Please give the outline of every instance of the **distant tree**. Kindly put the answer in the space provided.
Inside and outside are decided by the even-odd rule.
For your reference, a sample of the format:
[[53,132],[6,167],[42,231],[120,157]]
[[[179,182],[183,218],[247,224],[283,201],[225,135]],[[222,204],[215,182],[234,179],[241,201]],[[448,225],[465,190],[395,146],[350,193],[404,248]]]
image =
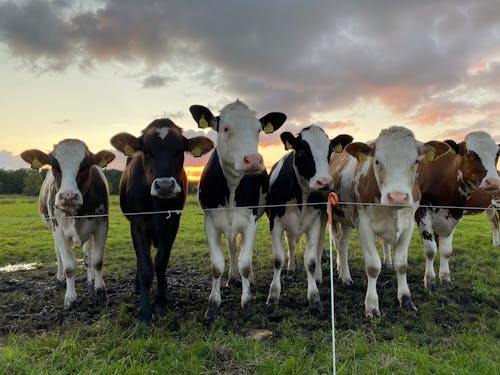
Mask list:
[[193,194],[197,193],[198,191],[198,189],[199,181],[188,181],[188,193]]
[[[23,188],[22,193],[26,195],[34,196],[38,195],[43,181],[41,172],[34,170],[30,170],[32,171],[29,171],[28,175],[23,178]],[[44,176],[46,173],[45,171]]]
[[119,194],[119,184],[122,173],[122,171],[120,170],[114,169],[106,170],[105,168],[104,173],[108,181],[109,188],[110,192],[110,194],[115,195]]
[[0,194],[22,194],[24,185],[23,179],[31,173],[31,170],[27,169],[11,170],[6,170],[0,169]]

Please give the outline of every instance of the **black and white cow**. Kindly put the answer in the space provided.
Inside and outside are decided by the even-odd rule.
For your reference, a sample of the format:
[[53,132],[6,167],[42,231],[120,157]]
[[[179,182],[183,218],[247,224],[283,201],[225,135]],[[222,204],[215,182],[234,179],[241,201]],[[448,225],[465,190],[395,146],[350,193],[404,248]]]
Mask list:
[[48,154],[36,149],[24,151],[20,156],[36,170],[45,165],[50,165],[51,169],[47,173],[39,194],[39,210],[48,227],[52,229],[54,239],[58,270],[56,275],[58,284],[63,284],[66,278],[66,290],[64,302],[64,308],[72,307],[77,297],[75,286],[77,263],[72,249],[74,245],[79,246],[83,245],[84,260],[87,271],[87,281],[89,288],[93,287],[95,291],[96,303],[101,304],[106,300],[105,285],[102,273],[104,250],[108,229],[108,222],[109,194],[107,181],[101,169],[113,160],[115,156],[111,152],[103,150],[95,154],[91,153],[85,143],[76,139],[65,139],[55,145],[53,150]]
[[[154,307],[159,315],[166,313],[166,279],[165,275],[173,243],[179,227],[180,213],[185,203],[187,188],[187,178],[183,167],[185,151],[197,157],[211,150],[214,145],[207,137],[196,137],[188,139],[182,135],[182,130],[169,119],[158,119],[147,125],[139,138],[127,133],[121,133],[112,137],[111,142],[114,147],[129,157],[120,182],[120,206],[130,223],[131,234],[137,259],[136,291],[140,296],[140,305],[138,311],[138,320],[150,323],[152,316],[152,307],[149,295],[155,273],[157,280]],[[157,248],[154,265],[151,256],[151,245]]]
[[295,249],[298,239],[306,232],[307,238],[307,245],[304,257],[304,263],[307,275],[307,297],[313,309],[321,310],[321,306],[318,289],[316,283],[322,281],[321,265],[321,257],[324,241],[324,232],[327,220],[326,205],[328,194],[332,188],[332,179],[330,175],[328,162],[333,151],[340,152],[353,138],[348,135],[339,135],[331,141],[321,128],[314,125],[303,129],[295,138],[290,132],[281,133],[281,138],[287,150],[293,150],[280,159],[273,167],[270,174],[270,185],[267,200],[273,250],[274,264],[274,276],[269,290],[268,303],[277,303],[281,292],[281,273],[285,259],[284,249],[282,243],[282,236],[285,231],[289,257],[288,271],[292,273],[295,269]]
[[[202,174],[199,186],[199,201],[204,213],[204,226],[210,250],[211,270],[213,280],[208,309],[206,315],[208,319],[214,319],[221,302],[220,285],[225,261],[221,246],[221,234],[226,237],[229,253],[229,283],[238,279],[237,269],[240,273],[242,285],[241,305],[244,310],[252,298],[250,287],[250,278],[253,274],[252,265],[252,258],[258,219],[265,210],[256,206],[264,206],[268,185],[268,177],[262,157],[257,151],[260,130],[270,133],[278,129],[286,121],[286,114],[275,112],[270,113],[259,119],[255,115],[243,102],[238,100],[223,108],[219,116],[214,116],[208,108],[198,105],[191,106],[190,110],[195,120],[200,128],[210,127],[217,132],[217,146]],[[242,237],[241,249],[238,259],[236,258],[237,246],[237,238],[240,233]]]

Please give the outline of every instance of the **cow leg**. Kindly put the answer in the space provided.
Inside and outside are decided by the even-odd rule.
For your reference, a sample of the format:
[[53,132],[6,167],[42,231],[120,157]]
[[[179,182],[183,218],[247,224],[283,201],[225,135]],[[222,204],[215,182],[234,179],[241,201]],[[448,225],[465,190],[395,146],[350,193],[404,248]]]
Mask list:
[[442,284],[448,288],[452,288],[453,284],[451,280],[449,264],[449,259],[452,254],[452,241],[454,229],[448,237],[440,236],[439,241],[440,260],[439,275]]
[[213,220],[210,216],[205,215],[204,226],[210,253],[210,257],[212,278],[212,286],[210,295],[208,301],[208,307],[206,314],[207,319],[212,320],[216,318],[218,309],[221,303],[220,285],[225,263],[223,253],[221,247],[221,234],[215,227]]
[[[289,231],[285,232],[285,238],[287,246],[288,251],[288,255],[287,272],[289,275],[295,272],[296,269],[295,252],[297,245],[297,240]],[[280,237],[281,238],[281,234]],[[281,239],[280,240],[281,243]]]
[[140,293],[139,300],[138,318],[141,322],[150,323],[152,316],[152,308],[150,300],[150,292],[153,279],[153,266],[150,251],[151,241],[145,233],[146,229],[138,223],[131,223],[131,234],[136,254],[138,272],[137,277]]
[[103,276],[103,266],[104,252],[108,231],[108,225],[107,220],[100,223],[98,228],[95,234],[93,239],[93,243],[91,255],[91,265],[94,278],[94,285],[96,305],[102,305],[107,300],[105,289],[105,284]]
[[57,263],[56,285],[56,288],[59,290],[63,288],[65,284],[65,276],[61,255],[61,250],[59,249],[59,245],[56,239],[55,233],[53,233],[55,245],[55,251]]
[[390,244],[383,240],[381,240],[382,246],[383,248],[384,260],[383,264],[384,268],[389,269],[393,269],[393,263],[391,255],[391,248]]
[[342,224],[333,225],[334,236],[334,243],[337,255],[336,260],[339,277],[345,285],[352,285],[353,283],[350,272],[348,262],[348,250],[349,242],[350,238],[353,228]]
[[369,318],[373,318],[380,315],[378,294],[376,288],[377,281],[381,268],[381,260],[376,247],[376,237],[369,226],[360,220],[359,233],[359,239],[365,262],[365,269],[368,281],[367,290],[365,300],[365,316]]
[[318,263],[318,258],[317,254],[318,250],[320,235],[322,232],[320,226],[321,221],[319,215],[306,232],[307,236],[307,246],[304,258],[304,265],[306,270],[308,287],[307,292],[307,297],[312,309],[321,312],[323,311],[320,300],[319,291],[316,282],[316,268],[321,267],[321,263]]
[[[156,285],[154,306],[156,312],[160,315],[164,315],[167,310],[167,305],[166,290],[167,286],[166,279],[166,272],[173,244],[177,234],[180,220],[180,215],[175,215],[166,221],[165,228],[161,235],[155,259],[155,272],[157,281]],[[158,227],[162,227],[164,226],[158,223]]]
[[235,237],[226,240],[229,256],[229,264],[228,277],[227,286],[233,285],[237,285],[239,280],[238,275],[238,268],[237,247],[237,236],[233,236]]
[[285,252],[282,243],[282,239],[283,229],[280,224],[276,219],[271,233],[271,237],[273,250],[273,264],[274,268],[273,279],[270,285],[267,303],[270,304],[278,303],[281,291],[281,272],[284,264],[285,258]]
[[432,220],[429,213],[425,210],[421,210],[419,209],[416,216],[418,227],[423,244],[424,253],[426,260],[426,267],[424,277],[424,284],[426,288],[431,289],[436,286],[436,277],[434,269],[434,260],[437,250],[437,245],[435,241],[433,236],[432,225]]
[[327,215],[322,213],[321,212],[320,219],[320,231],[318,239],[316,254],[317,259],[316,261],[317,267],[316,265],[315,278],[317,283],[322,284],[322,256],[324,249],[325,232],[327,220]]
[[92,249],[94,245],[94,240],[92,235],[91,235],[88,240],[83,243],[83,258],[84,264],[86,268],[87,278],[87,289],[89,293],[92,293],[94,289],[94,274],[92,270],[91,261],[91,255]]
[[73,252],[70,246],[69,240],[63,235],[61,227],[58,227],[54,233],[54,236],[56,244],[66,279],[66,290],[64,304],[64,308],[67,309],[71,308],[73,306],[77,296],[75,287],[76,269],[77,266],[75,257]]
[[241,305],[244,310],[252,299],[252,296],[250,286],[250,279],[253,273],[252,264],[253,251],[254,247],[257,229],[257,222],[256,217],[252,216],[251,217],[247,226],[242,233],[242,241],[241,250],[238,259],[238,268],[241,278],[242,286]]
[[417,310],[411,298],[410,291],[407,282],[408,248],[410,243],[413,230],[413,223],[411,223],[410,227],[404,231],[395,247],[394,258],[394,266],[397,276],[397,284],[398,286],[397,297],[400,303],[400,306],[406,309],[415,311]]
[[500,212],[499,210],[498,212],[496,208],[489,208],[485,210],[485,211],[488,221],[491,227],[492,233],[492,245],[495,246],[500,246],[500,241],[499,226]]

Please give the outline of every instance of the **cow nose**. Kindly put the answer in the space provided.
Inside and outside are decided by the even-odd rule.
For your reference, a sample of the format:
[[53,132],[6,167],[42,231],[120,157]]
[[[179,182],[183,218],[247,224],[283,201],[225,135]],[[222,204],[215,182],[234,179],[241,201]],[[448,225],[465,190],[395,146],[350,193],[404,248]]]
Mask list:
[[73,205],[79,203],[78,194],[79,193],[75,192],[67,191],[68,192],[63,192],[59,193],[59,202],[63,205]]
[[248,171],[260,171],[264,170],[264,167],[263,158],[260,154],[256,153],[257,154],[251,154],[244,156],[243,161],[243,170]]
[[330,178],[324,177],[326,178],[319,178],[316,182],[316,186],[319,188],[317,189],[324,190],[331,189],[332,185],[332,179]]
[[387,202],[390,204],[407,204],[409,200],[409,195],[405,193],[397,192],[387,193]]
[[499,189],[500,187],[500,179],[498,178],[486,178],[483,183],[484,189],[489,189],[487,190],[495,189]]
[[156,179],[154,183],[154,186],[156,190],[160,193],[164,192],[168,192],[172,191],[174,187],[174,183],[173,179]]

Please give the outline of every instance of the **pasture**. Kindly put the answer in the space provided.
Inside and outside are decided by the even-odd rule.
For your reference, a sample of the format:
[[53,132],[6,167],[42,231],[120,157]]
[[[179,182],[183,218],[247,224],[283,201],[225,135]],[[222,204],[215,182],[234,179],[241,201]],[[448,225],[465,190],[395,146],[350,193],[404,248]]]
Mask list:
[[[223,288],[219,318],[211,325],[206,324],[204,317],[210,288],[209,256],[203,228],[203,217],[195,196],[189,196],[167,272],[169,312],[148,326],[137,324],[134,316],[136,299],[134,291],[135,257],[127,222],[121,213],[116,195],[111,198],[110,227],[104,263],[104,274],[108,295],[108,304],[97,308],[87,292],[81,249],[75,249],[79,265],[77,276],[77,306],[68,312],[62,309],[64,291],[55,288],[56,267],[52,236],[38,215],[36,198],[20,196],[0,196],[0,348],[0,374],[155,374],[316,374],[331,373],[331,343],[329,270],[327,262],[323,264],[324,279],[320,291],[325,313],[313,314],[308,310],[306,291],[306,275],[302,265],[304,239],[298,250],[298,272],[292,277],[285,277],[280,305],[268,308],[265,303],[272,274],[272,252],[267,218],[261,218],[254,255],[255,283],[252,287],[255,314],[243,317],[239,305],[240,287]],[[491,232],[483,214],[465,217],[456,229],[454,240],[454,253],[450,263],[455,289],[450,290],[440,287],[430,292],[423,287],[424,260],[420,238],[415,230],[409,251],[408,282],[418,313],[400,309],[396,296],[396,277],[394,271],[383,270],[379,278],[378,287],[382,317],[371,321],[364,317],[366,278],[356,235],[350,243],[350,263],[354,286],[346,288],[335,278],[335,297],[337,372],[341,374],[500,374],[500,292],[500,248],[491,247]],[[35,263],[30,270],[7,271],[1,267],[21,263]]]

